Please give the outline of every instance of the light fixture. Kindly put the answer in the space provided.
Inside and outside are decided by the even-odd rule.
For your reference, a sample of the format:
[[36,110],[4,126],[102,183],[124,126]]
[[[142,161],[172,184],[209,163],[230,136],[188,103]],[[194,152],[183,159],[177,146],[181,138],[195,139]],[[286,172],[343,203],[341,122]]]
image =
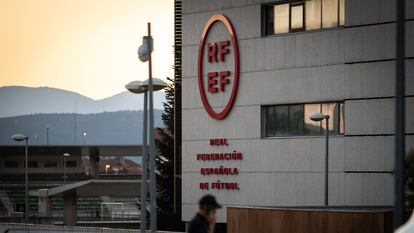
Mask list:
[[142,82],[140,81],[133,81],[131,82],[126,85],[125,84],[125,88],[129,91],[133,93],[138,94],[146,92],[146,87],[145,89],[142,85]]
[[138,56],[141,61],[144,62],[148,61],[150,57],[150,55],[153,49],[152,47],[153,42],[152,41],[152,37],[150,36],[144,36],[143,39],[143,44],[139,47],[138,52]]
[[20,134],[14,134],[11,138],[15,141],[22,141],[28,139],[28,137],[24,135]]
[[[158,91],[163,89],[167,87],[169,85],[166,82],[161,79],[157,78],[152,78],[152,82],[153,88],[154,91]],[[147,90],[149,89],[149,80],[147,79],[141,83],[141,86]]]
[[312,114],[308,117],[313,121],[317,122],[321,121],[327,117],[329,117],[329,115],[323,115],[322,113],[318,112]]

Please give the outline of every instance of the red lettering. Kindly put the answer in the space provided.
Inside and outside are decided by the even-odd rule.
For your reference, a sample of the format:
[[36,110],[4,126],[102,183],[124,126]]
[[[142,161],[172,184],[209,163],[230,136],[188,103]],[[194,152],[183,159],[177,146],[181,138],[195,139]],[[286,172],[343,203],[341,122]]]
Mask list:
[[[227,145],[225,146],[229,145],[227,139],[225,138],[218,138],[214,139],[209,139],[209,145],[212,146],[220,146]],[[223,88],[224,90],[224,87]]]
[[217,62],[217,44],[215,42],[212,42],[208,43],[208,62],[212,63],[213,62]]
[[230,41],[220,41],[219,44],[219,55],[220,61],[224,62],[225,60],[225,55],[230,53],[229,49],[226,47],[230,45]]
[[225,85],[228,85],[230,82],[230,80],[225,77],[228,77],[230,75],[230,71],[221,71],[220,74],[220,91],[224,92],[225,90]]
[[209,189],[209,183],[200,183],[200,189],[205,190],[205,189]]
[[209,72],[208,75],[208,79],[207,83],[208,87],[208,92],[212,93],[216,93],[218,90],[218,88],[214,86],[218,85],[217,84],[217,80],[214,78],[218,76],[218,73],[216,72]]

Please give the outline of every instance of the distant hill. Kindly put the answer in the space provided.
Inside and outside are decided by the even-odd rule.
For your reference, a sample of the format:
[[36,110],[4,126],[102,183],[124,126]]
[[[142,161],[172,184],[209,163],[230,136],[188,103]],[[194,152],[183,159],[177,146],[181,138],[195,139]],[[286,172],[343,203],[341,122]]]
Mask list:
[[[117,112],[107,112],[95,114],[76,114],[76,143],[75,140],[75,114],[41,114],[27,115],[14,117],[0,118],[0,145],[18,144],[9,138],[16,133],[21,133],[30,137],[29,144],[46,144],[46,125],[50,125],[49,134],[49,140],[50,144],[83,144],[82,132],[86,132],[87,136],[85,142],[90,145],[97,144],[138,144],[142,142],[142,111],[119,111]],[[154,110],[154,117],[155,121],[154,123],[156,127],[162,127],[161,114],[163,110]]]
[[[81,114],[108,112],[128,110],[141,110],[143,103],[143,96],[125,92],[120,93],[111,97],[99,100],[95,100],[73,92],[54,88],[44,87],[35,88],[16,86],[7,86],[5,87],[0,87],[0,118],[41,113],[75,113],[75,103],[76,105],[76,113],[83,113]],[[154,92],[154,109],[163,109],[162,103],[165,99],[165,92]]]

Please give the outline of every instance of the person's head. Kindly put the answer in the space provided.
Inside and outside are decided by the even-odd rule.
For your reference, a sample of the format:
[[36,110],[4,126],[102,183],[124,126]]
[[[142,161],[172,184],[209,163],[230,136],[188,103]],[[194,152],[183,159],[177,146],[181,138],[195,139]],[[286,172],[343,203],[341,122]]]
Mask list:
[[213,218],[215,219],[216,214],[216,210],[222,208],[222,207],[216,200],[214,196],[210,195],[206,195],[202,197],[199,202],[199,213],[208,218]]

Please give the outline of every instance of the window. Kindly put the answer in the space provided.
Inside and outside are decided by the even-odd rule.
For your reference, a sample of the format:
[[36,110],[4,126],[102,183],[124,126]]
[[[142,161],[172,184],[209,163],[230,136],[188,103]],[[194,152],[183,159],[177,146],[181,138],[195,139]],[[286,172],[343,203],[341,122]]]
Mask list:
[[[38,168],[38,161],[29,161],[28,163],[28,167],[31,168]],[[25,162],[23,163],[24,165],[25,167]]]
[[331,103],[299,104],[291,105],[278,105],[264,106],[263,128],[265,131],[263,135],[266,137],[291,136],[313,136],[324,135],[326,131],[326,125],[325,121],[319,122],[315,122],[309,119],[310,115],[316,112],[321,112],[322,114],[330,116],[329,123],[329,133],[333,135],[344,134],[344,104],[341,102],[333,102]]
[[289,32],[289,5],[287,4],[280,4],[274,6],[274,33],[285,33]]
[[267,4],[262,6],[263,35],[270,35],[284,33],[295,32],[307,30],[314,30],[324,28],[330,28],[342,26],[344,25],[345,17],[345,0],[298,0],[296,1],[292,1],[273,4]]
[[43,164],[44,167],[47,168],[52,168],[57,167],[58,163],[55,161],[45,161]]
[[5,161],[4,163],[4,167],[7,168],[18,168],[18,161]]
[[303,2],[301,3],[294,3],[290,4],[290,25],[289,29],[291,32],[302,31],[305,29],[304,22],[304,4]]
[[72,160],[70,161],[66,161],[66,167],[77,167],[77,161],[76,160]]

